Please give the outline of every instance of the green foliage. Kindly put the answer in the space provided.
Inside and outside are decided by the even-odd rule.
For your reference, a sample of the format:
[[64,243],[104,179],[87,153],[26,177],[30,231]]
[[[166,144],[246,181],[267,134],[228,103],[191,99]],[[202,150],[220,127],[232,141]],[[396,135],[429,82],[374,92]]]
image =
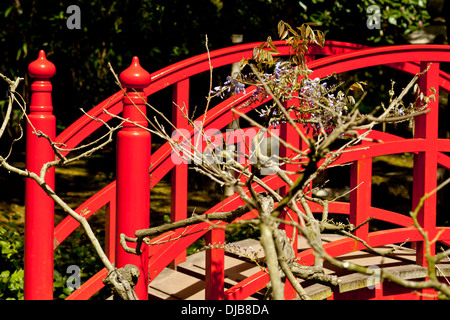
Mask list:
[[[22,300],[24,296],[24,239],[23,228],[15,222],[21,217],[15,216],[10,217],[4,213],[4,215],[8,222],[0,227],[0,300]],[[71,236],[64,241],[55,251],[54,270],[53,295],[55,299],[64,299],[75,290],[67,286],[67,280],[71,274],[66,273],[68,265],[76,265],[80,267],[81,271],[80,276],[82,281],[87,279],[103,268],[103,266],[97,257],[96,253],[89,241],[82,232],[74,232]],[[97,232],[97,237],[101,242],[103,238],[103,232]],[[105,296],[96,297],[102,300]]]
[[244,239],[258,239],[260,238],[260,234],[259,225],[250,223],[247,223],[243,224],[231,224],[227,227],[226,240],[227,243],[231,243]]
[[24,296],[24,278],[23,261],[24,245],[23,236],[18,231],[8,228],[0,227],[0,247],[1,251],[0,260],[0,299],[3,300],[7,299],[10,300],[21,300]]
[[54,281],[53,285],[54,291],[54,298],[59,299],[64,299],[68,297],[75,289],[72,287],[68,287],[67,284],[68,275],[62,274],[58,271],[55,268],[54,273]]
[[[96,273],[104,267],[93,247],[83,232],[75,231],[59,246],[55,249],[54,282],[54,299],[65,299],[74,290],[67,286],[66,282],[71,275],[67,273],[67,268],[71,265],[75,265],[80,267],[81,271],[80,275],[81,279],[81,283]],[[103,242],[104,236],[103,232],[96,231],[96,236],[102,244]],[[99,297],[100,299],[107,297]]]
[[[324,0],[299,1],[302,8],[300,12],[301,17],[306,21],[311,21],[321,25],[326,31],[328,39],[347,41],[364,44],[373,45],[400,44],[400,42],[404,42],[402,35],[407,34],[429,25],[430,17],[426,9],[426,1],[422,0],[364,0],[360,1],[344,0],[325,1]],[[366,25],[366,21],[370,15],[366,10],[370,5],[377,5],[380,9],[381,29],[375,29],[369,30]]]
[[430,17],[426,9],[426,1],[420,0],[395,1],[389,0],[379,1],[367,0],[362,2],[367,6],[374,4],[380,6],[381,12],[381,18],[383,22],[383,28],[375,35],[370,35],[367,40],[376,43],[384,41],[389,44],[395,44],[395,36],[399,34],[408,34],[429,25]]

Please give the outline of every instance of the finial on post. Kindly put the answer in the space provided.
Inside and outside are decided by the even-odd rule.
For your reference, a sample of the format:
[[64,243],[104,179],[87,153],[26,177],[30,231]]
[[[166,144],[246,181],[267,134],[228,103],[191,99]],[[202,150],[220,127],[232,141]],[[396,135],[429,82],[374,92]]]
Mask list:
[[139,62],[139,58],[136,56],[133,57],[131,65],[120,74],[119,78],[123,87],[126,88],[142,89],[146,87],[150,84],[151,80],[151,76],[146,70],[142,68]]
[[46,59],[45,51],[40,49],[39,53],[38,58],[34,61],[30,63],[28,67],[28,71],[31,76],[35,78],[42,79],[48,79],[54,76],[55,72],[56,72],[56,68],[54,64]]

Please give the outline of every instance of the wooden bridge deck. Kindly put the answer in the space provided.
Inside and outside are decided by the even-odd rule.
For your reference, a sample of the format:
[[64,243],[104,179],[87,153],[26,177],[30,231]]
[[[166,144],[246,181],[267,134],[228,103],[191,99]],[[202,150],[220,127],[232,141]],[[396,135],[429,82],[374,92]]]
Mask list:
[[[198,253],[188,256],[186,261],[178,265],[175,270],[166,268],[149,284],[149,299],[158,300],[205,300],[205,251]],[[366,251],[358,251],[339,256],[341,260],[357,263],[364,266],[377,266],[398,273],[403,279],[418,279],[427,277],[427,269],[414,264],[415,256],[415,250],[407,248],[398,248],[390,257],[382,257]],[[349,273],[343,270],[338,269],[325,263],[325,273],[338,275],[341,280],[339,287],[332,288],[325,285],[299,280],[307,293],[315,300],[325,299],[331,296],[333,291],[346,294],[374,283],[368,283],[369,276],[360,274]],[[225,258],[225,289],[229,288],[260,270],[258,266],[234,254],[226,253]],[[259,242],[251,239],[235,242],[243,247],[251,246],[257,250],[261,247]],[[444,276],[450,279],[450,261],[438,265],[438,270]],[[265,298],[263,290],[248,298],[250,300],[257,300]],[[339,235],[324,235],[323,242],[339,239]],[[299,237],[299,250],[308,248],[307,243]],[[376,249],[383,250],[390,250],[393,246],[387,246]],[[261,249],[258,257],[262,259],[265,257]]]

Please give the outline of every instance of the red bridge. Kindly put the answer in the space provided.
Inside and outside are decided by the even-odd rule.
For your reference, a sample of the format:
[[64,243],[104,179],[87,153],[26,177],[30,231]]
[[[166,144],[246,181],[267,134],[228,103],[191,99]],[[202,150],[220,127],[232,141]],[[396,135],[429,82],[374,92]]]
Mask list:
[[[173,90],[172,122],[179,129],[184,129],[192,138],[197,133],[182,115],[181,105],[187,113],[189,109],[190,77],[216,68],[238,62],[244,57],[250,58],[256,43],[230,47],[194,57],[149,74],[141,67],[137,58],[133,59],[131,66],[119,76],[123,86],[127,89],[129,98],[119,91],[93,108],[56,137],[55,122],[52,110],[50,78],[55,74],[55,66],[45,58],[42,50],[37,61],[30,63],[29,72],[36,79],[31,88],[30,118],[34,126],[59,143],[64,143],[67,150],[72,150],[104,124],[96,119],[108,122],[115,114],[136,122],[141,126],[125,123],[117,138],[117,179],[82,204],[76,211],[88,218],[103,207],[107,207],[105,252],[117,268],[131,262],[140,268],[141,276],[136,288],[138,297],[145,300],[149,293],[154,298],[246,299],[258,296],[269,280],[267,273],[244,262],[246,272],[241,272],[239,277],[232,279],[231,268],[240,260],[219,249],[207,249],[199,265],[199,256],[186,258],[186,248],[202,236],[206,236],[206,243],[224,243],[223,229],[210,229],[208,223],[201,223],[164,234],[152,239],[153,246],[146,246],[141,256],[126,253],[119,243],[119,233],[134,236],[135,230],[148,228],[151,217],[149,192],[166,174],[171,174],[172,188],[171,220],[177,221],[187,217],[188,163],[174,164],[172,149],[168,142],[151,155],[151,134],[143,128],[147,126],[145,105],[142,100],[161,90]],[[367,224],[355,233],[373,247],[382,248],[407,241],[413,243],[413,249],[402,249],[395,259],[399,274],[408,279],[427,278],[423,239],[409,216],[371,206],[372,159],[378,156],[409,152],[414,154],[412,209],[416,206],[422,196],[437,188],[437,166],[450,169],[450,140],[438,138],[438,101],[432,101],[428,104],[430,111],[415,120],[414,138],[408,139],[373,130],[368,136],[379,142],[367,142],[342,155],[337,164],[351,164],[350,188],[358,187],[351,194],[349,202],[331,202],[328,212],[348,215],[351,223],[357,225],[371,217],[396,226],[387,230],[370,232]],[[436,45],[411,45],[370,48],[354,44],[329,41],[323,48],[311,46],[308,56],[312,77],[323,77],[330,74],[383,65],[412,74],[429,69],[419,80],[421,91],[431,93],[431,88],[450,92],[450,75],[440,70],[440,62],[450,62],[450,50],[448,46]],[[26,190],[25,299],[52,299],[53,267],[53,250],[78,227],[79,223],[69,216],[54,228],[54,203],[33,180],[27,179]],[[423,296],[385,282],[368,289],[367,275],[356,278],[347,277],[337,289],[319,285],[304,286],[311,295],[319,299],[419,299]],[[247,113],[270,99],[246,105],[256,88],[250,86],[246,91],[221,102],[206,113],[204,128],[224,129],[236,117],[230,108],[244,107],[239,111]],[[27,167],[29,171],[39,172],[43,163],[54,160],[54,154],[47,141],[38,138],[29,129],[27,135]],[[427,199],[419,215],[419,220],[431,239],[439,234],[439,242],[450,245],[450,228],[436,225],[436,194]],[[329,234],[325,248],[330,255],[344,259],[356,259],[353,253],[366,254],[363,244],[349,238],[337,238]],[[71,294],[67,299],[88,299],[104,286],[102,282],[108,271],[103,268]],[[162,294],[165,285],[167,289],[179,280],[170,280],[171,275],[184,269],[192,280],[185,289],[197,287],[201,295],[182,295],[179,288]],[[206,213],[230,211],[244,204],[239,195],[235,194],[212,207]],[[311,265],[314,261],[313,251],[299,240],[297,256],[303,265]],[[281,125],[280,134],[289,144],[302,148],[301,141],[288,125]],[[285,183],[275,175],[269,175],[262,180],[274,190],[285,187]],[[276,42],[281,55],[289,55],[290,47],[281,42]],[[450,264],[442,263],[440,267],[440,276],[450,275]],[[48,185],[54,188],[54,171],[50,170],[46,176]],[[286,288],[286,298],[295,299],[295,292]],[[280,147],[280,153],[288,157],[296,156]],[[172,263],[179,266],[177,271],[165,268]],[[378,260],[375,264],[383,266],[391,260]],[[323,207],[311,204],[314,211],[321,212]],[[241,219],[251,219],[254,213],[250,212]]]

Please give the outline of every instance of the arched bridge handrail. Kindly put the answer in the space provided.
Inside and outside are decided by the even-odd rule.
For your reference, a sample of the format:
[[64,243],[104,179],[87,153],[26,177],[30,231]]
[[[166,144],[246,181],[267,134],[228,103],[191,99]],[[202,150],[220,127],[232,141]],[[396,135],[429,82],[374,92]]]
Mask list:
[[[214,68],[241,61],[243,57],[250,58],[253,52],[253,48],[260,45],[260,43],[248,43],[229,47],[212,51],[209,54],[205,53],[179,62],[157,71],[151,74],[152,83],[144,90],[147,96],[172,85],[177,82],[203,72],[209,70],[209,60]],[[99,118],[105,121],[109,121],[111,117],[103,112],[104,109],[113,114],[117,115],[121,113],[123,108],[122,101],[123,93],[119,91],[103,101],[88,112],[89,116],[84,115],[77,120],[57,137],[58,142],[65,143],[68,149],[74,148],[82,141],[102,125],[100,122],[94,121],[91,117]],[[326,45],[322,48],[315,46],[311,46],[311,55],[319,54],[324,55],[339,54],[365,48],[367,46],[343,42],[331,41],[327,41]],[[279,49],[281,55],[289,55],[290,51],[290,46],[286,46],[285,41],[276,41],[275,43]]]
[[[336,160],[335,165],[341,165],[369,157],[408,152],[415,153],[426,149],[424,140],[414,139],[406,139],[390,134],[376,131],[372,131],[368,136],[369,139],[383,139],[384,143],[374,142],[369,142],[364,144],[364,150],[361,145],[352,147],[342,156]],[[155,254],[157,258],[153,257],[150,264],[154,277],[166,265],[163,263],[156,263],[156,259],[162,259],[169,262],[176,256],[178,251],[182,251],[194,241],[203,235],[207,231],[202,231],[208,224],[200,224],[183,229],[183,235],[191,235],[176,243],[167,243],[163,245],[152,247],[151,252]],[[404,227],[412,226],[413,222],[410,217],[391,211],[374,207],[370,207],[370,214],[374,219],[398,225]],[[227,211],[235,210],[238,206],[243,205],[243,200],[236,194],[217,204],[204,214],[217,212],[222,210]],[[329,212],[344,214],[349,214],[349,203],[333,202],[329,204]],[[285,182],[280,178],[276,176],[270,176],[262,179],[265,184],[275,190],[285,185]],[[177,234],[177,232],[169,232],[152,239],[151,243],[156,243],[167,240]],[[311,203],[311,211],[320,213],[323,209],[320,205]],[[255,183],[253,188],[258,191],[262,187]],[[162,254],[170,251],[171,255]]]
[[[237,95],[222,102],[208,112],[208,116],[204,122],[204,127],[206,131],[209,127],[220,130],[230,122],[227,118],[227,113],[231,112],[231,107],[243,105],[251,96],[255,88],[250,88],[246,93]],[[151,165],[149,172],[152,176],[150,188],[152,188],[175,166],[171,159],[172,148],[169,143],[167,142],[152,154]],[[116,182],[114,181],[102,189],[98,194],[94,195],[76,209],[77,212],[80,212],[88,207],[90,212],[85,215],[86,219],[96,212],[90,208],[95,208],[99,209],[111,201],[115,195]],[[61,243],[68,235],[76,229],[79,225],[71,216],[67,216],[55,229],[55,247]],[[246,108],[239,109],[242,114],[265,102],[271,99],[264,99]],[[189,125],[178,129],[186,129],[191,138],[195,133],[195,129]],[[203,115],[196,120],[203,121]]]
[[[411,139],[407,140],[399,137],[380,132],[373,131],[369,137],[378,140],[383,140],[388,143],[378,144],[372,144],[369,151],[362,150],[357,146],[349,149],[350,152],[345,152],[335,164],[346,163],[357,160],[364,156],[370,155],[375,156],[405,152],[416,152],[425,149],[425,145],[426,141],[419,139]],[[152,157],[152,166],[149,173],[152,174],[151,189],[169,172],[174,165],[170,159],[172,151],[171,146],[167,143],[155,152]],[[232,100],[227,100],[223,102],[215,108],[211,110],[204,125],[207,130],[210,126],[210,123],[214,123],[214,129],[221,129],[228,123],[223,118],[223,111],[231,109],[231,106],[245,103],[246,97],[252,94],[251,88],[245,95],[241,95],[240,99],[237,97]],[[86,217],[88,218],[98,210],[108,203],[115,195],[115,180],[98,192],[77,208],[77,213],[89,208],[90,213]],[[68,216],[55,228],[55,248],[72,232],[80,225],[72,217]],[[438,162],[446,168],[450,168],[450,157],[440,152]],[[441,140],[437,150],[445,150],[450,149],[448,140]],[[186,127],[189,133],[191,137],[194,135],[194,128],[190,127]],[[260,104],[265,102],[265,100],[251,107],[256,107]],[[240,112],[245,113],[246,109],[240,109]],[[198,120],[202,119],[201,115]]]
[[[386,64],[405,70],[402,66],[405,59],[411,61],[450,61],[450,54],[446,46],[445,55],[438,56],[439,52],[443,52],[443,46],[395,46],[390,49],[384,48],[375,48],[363,49],[357,52],[345,53],[338,56],[328,57],[313,61],[309,63],[309,67],[314,70],[314,76],[321,77],[336,71],[341,72],[377,65]],[[105,100],[101,105],[95,108],[99,116],[102,112],[103,108],[110,106],[120,113],[121,105],[121,96],[119,94],[110,99]],[[167,144],[159,150],[161,156],[158,163],[167,165],[163,171],[168,171],[172,166],[167,162],[171,152],[170,146]],[[224,102],[212,110],[217,110],[216,116],[216,120],[221,118],[230,113],[231,104]],[[66,139],[66,144],[71,148],[69,141],[75,144],[77,135],[75,131],[69,132],[58,136]],[[447,81],[448,75],[443,76],[441,71],[440,84],[444,90],[449,91],[449,85]],[[243,98],[243,101],[249,97],[248,92],[246,96],[242,95],[233,97],[235,99]],[[407,49],[412,49],[416,55],[420,54],[419,58],[411,54]],[[355,60],[351,64],[349,56],[352,56]],[[161,86],[166,87],[170,85],[161,82]],[[173,83],[182,79],[180,78],[174,78]],[[182,69],[187,73],[194,72],[186,69]],[[100,197],[104,200],[108,200],[104,204],[110,200],[104,197]],[[413,67],[408,67],[408,72],[413,69]],[[91,122],[85,120],[85,124]],[[82,125],[80,130],[85,129]],[[157,157],[158,152],[153,155]],[[154,167],[161,168],[161,165]],[[182,76],[188,78],[186,74]],[[341,66],[340,60],[344,66]],[[78,139],[84,140],[79,137]]]
[[[324,76],[332,72],[334,69],[339,67],[339,61],[344,61],[347,69],[338,69],[342,72],[356,69],[358,64],[348,63],[351,56],[357,59],[363,59],[366,67],[369,62],[374,66],[377,62],[370,62],[370,56],[373,54],[384,62],[388,62],[391,65],[397,65],[402,62],[403,54],[407,53],[408,49],[413,49],[416,54],[420,52],[420,59],[437,59],[436,52],[441,52],[446,49],[448,52],[448,46],[434,45],[431,46],[425,45],[420,46],[395,46],[384,48],[372,48],[362,49],[357,52],[344,53],[337,56],[327,57],[316,60],[310,62],[309,67],[313,69],[316,76]],[[217,120],[230,111],[231,107],[237,103],[237,99],[247,99],[252,95],[252,90],[250,87],[245,94],[240,94],[233,97],[234,101],[230,99],[224,101],[208,112],[209,117],[206,118],[206,124],[211,123],[213,119]],[[158,168],[164,169],[159,173],[166,173],[171,169],[167,166],[173,167],[169,164],[171,149],[167,142],[152,157],[152,166],[151,170]],[[109,108],[112,113],[120,113],[122,105],[121,102],[122,94],[118,93],[105,100],[93,109],[97,109],[93,113],[100,117],[107,116],[102,112],[103,108]],[[68,223],[64,221],[66,228],[62,228],[64,224],[58,225],[55,229],[55,233],[56,243],[58,244],[79,225],[76,222]],[[66,141],[72,138],[69,133],[73,130],[72,125],[58,137],[58,141]],[[76,121],[94,126],[101,126],[101,123],[95,121],[85,116]],[[441,80],[442,88],[450,92],[450,82],[446,81],[446,77],[450,77],[447,73]],[[352,44],[338,43],[341,51],[349,51]],[[97,199],[103,203],[100,207],[107,204],[110,198],[104,197]],[[168,68],[172,71],[159,72],[159,74],[174,74],[175,67]],[[155,184],[163,177],[158,173],[159,177],[154,176],[152,180]],[[389,61],[385,61],[383,57],[384,53],[390,57]],[[327,49],[331,51],[335,44],[333,41]],[[201,58],[205,59],[204,55],[201,57],[187,59],[197,61]],[[450,52],[445,57],[444,61],[450,61]],[[440,154],[440,160],[445,160],[447,156]],[[108,190],[114,189],[115,181],[108,188]],[[255,44],[250,45],[241,45],[248,49]],[[172,82],[168,82],[167,86],[179,80],[178,78]],[[186,65],[191,64],[180,63],[180,67]],[[73,220],[70,216],[64,220]],[[79,142],[86,136],[78,138]],[[409,55],[410,60],[414,58],[414,56]],[[245,50],[239,50],[239,52],[245,52]],[[413,71],[409,67],[408,72]],[[80,126],[80,124],[74,123],[74,125]],[[165,78],[161,75],[159,79]],[[227,51],[232,49],[227,47]],[[73,147],[68,144],[68,148]],[[186,72],[185,76],[190,74]],[[221,127],[216,126],[219,130]],[[80,130],[84,130],[83,126]],[[67,140],[60,140],[63,138]]]
[[[312,70],[319,68],[323,70],[327,70],[331,68],[337,73],[349,71],[356,69],[389,64],[397,65],[403,63],[419,61],[436,62],[450,62],[450,53],[449,46],[445,45],[399,45],[373,48],[368,48],[340,55],[326,57],[312,62],[310,66]],[[444,85],[443,88],[448,88],[448,85]],[[449,79],[447,74],[446,79]]]
[[[167,242],[162,245],[155,245],[151,247],[150,254],[149,275],[151,279],[155,278],[164,267],[179,253],[186,249],[189,245],[207,232],[206,229],[210,224],[204,223],[182,229],[182,231],[169,232],[152,239],[152,243],[164,242],[171,238],[177,237],[178,233],[183,233],[184,237],[176,242]],[[404,227],[408,227],[412,225],[412,218],[387,210],[380,209],[375,207],[370,207],[370,216],[377,220],[388,222]],[[368,138],[381,139],[386,143],[392,143],[397,146],[392,149],[398,152],[413,152],[419,150],[414,144],[404,144],[406,139],[400,138],[390,134],[374,131]],[[226,211],[233,210],[244,203],[242,199],[236,194],[217,204],[204,214],[223,210]],[[329,204],[329,212],[344,214],[349,214],[349,203],[334,202]],[[277,176],[264,177],[263,181],[272,188],[276,189],[284,185],[284,182]],[[383,151],[381,147],[384,144],[370,143],[370,145],[377,150],[370,152],[370,156],[375,156],[393,153],[388,150],[387,152]],[[350,157],[338,160],[339,163],[351,162],[363,157],[356,152],[349,152]],[[263,273],[252,275],[256,281],[262,282],[266,281]],[[311,210],[314,212],[321,212],[323,208],[317,204],[311,203]],[[301,252],[301,257],[305,259],[311,259],[312,255],[310,251],[308,254]],[[236,293],[232,290],[226,294],[231,298]],[[260,186],[255,185],[255,190],[259,190]],[[342,247],[350,243],[341,243]],[[417,236],[413,231],[407,231],[411,233]],[[341,252],[346,248],[340,248]],[[245,280],[241,285],[245,286]],[[404,149],[398,149],[399,146]],[[399,233],[403,232],[400,229]],[[338,246],[333,247],[338,248]]]
[[[210,51],[210,58],[207,53],[181,61],[151,74],[152,82],[144,91],[148,96],[175,83],[199,73],[209,70],[209,59],[214,69],[231,63],[238,62],[244,57],[247,58],[251,57],[254,47],[261,43],[251,43]],[[99,128],[102,124],[84,115],[56,137],[58,142],[65,143],[68,149],[74,148],[82,141],[93,132]],[[364,50],[373,50],[375,51],[366,52],[366,56],[371,54],[386,55],[389,51],[345,42],[327,41],[323,49],[315,45],[310,47],[310,55],[336,55],[335,58],[350,54],[356,50],[360,52]],[[112,118],[103,113],[104,108],[113,114],[120,114],[123,108],[122,101],[123,93],[119,91],[103,101],[87,113],[92,117],[100,118],[106,122]],[[377,64],[386,64],[390,67],[410,73],[417,73],[419,70],[419,66],[411,61],[425,60],[425,56],[417,56],[408,62],[400,61],[394,61],[390,62],[382,61]],[[415,49],[416,54],[420,54],[427,51],[428,46],[434,51],[437,47],[441,47],[441,52],[445,46],[430,45],[420,45],[418,46],[403,46],[381,47],[385,48],[406,47],[400,52],[405,52],[405,49]],[[441,70],[440,75],[442,88],[450,93],[450,76]],[[275,41],[281,55],[289,55],[290,51],[290,47],[286,45],[284,41]],[[328,64],[338,63],[340,60],[332,59]],[[357,54],[360,60],[362,54]],[[326,62],[320,67],[325,67]],[[315,63],[323,58],[311,63]],[[315,67],[311,64],[310,68]]]
[[[209,55],[206,53],[193,57],[172,65],[152,74],[152,84],[144,90],[147,95],[151,94],[184,79],[188,78],[192,76],[210,70],[210,64],[214,69],[240,61],[244,58],[249,60],[253,53],[253,49],[261,44],[260,42],[254,42],[211,51]],[[362,45],[344,42],[332,41],[327,41],[323,48],[315,45],[310,45],[310,50],[308,55],[312,56],[317,55],[333,55],[351,52],[355,50],[359,50],[368,47]],[[291,47],[284,41],[275,41],[274,43],[279,51],[279,56],[289,55],[291,52]]]

